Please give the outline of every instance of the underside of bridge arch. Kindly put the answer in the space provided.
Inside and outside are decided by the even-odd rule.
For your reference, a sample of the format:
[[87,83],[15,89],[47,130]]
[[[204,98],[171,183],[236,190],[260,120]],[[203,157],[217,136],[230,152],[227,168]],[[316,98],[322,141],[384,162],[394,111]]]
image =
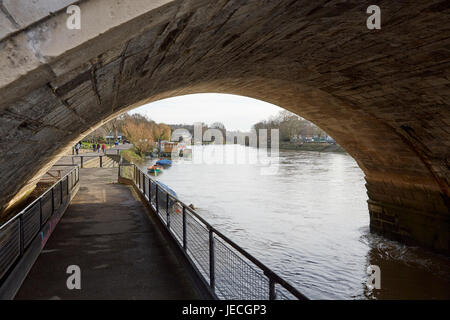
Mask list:
[[443,1],[379,1],[383,16],[382,30],[367,30],[365,20],[368,3],[358,0],[351,1],[233,0],[140,1],[116,2],[101,0],[76,1],[81,8],[82,18],[81,30],[66,29],[67,15],[64,8],[54,8],[53,13],[28,19],[19,16],[27,10],[14,10],[4,5],[0,18],[15,21],[9,32],[1,32],[0,53],[0,206],[4,209],[22,194],[76,141],[99,125],[125,111],[149,102],[178,95],[205,92],[214,92],[244,95],[273,103],[296,113],[317,124],[337,140],[356,160],[366,176],[372,230],[403,242],[425,246],[449,254],[449,190],[450,110],[448,102],[450,93],[449,8]]

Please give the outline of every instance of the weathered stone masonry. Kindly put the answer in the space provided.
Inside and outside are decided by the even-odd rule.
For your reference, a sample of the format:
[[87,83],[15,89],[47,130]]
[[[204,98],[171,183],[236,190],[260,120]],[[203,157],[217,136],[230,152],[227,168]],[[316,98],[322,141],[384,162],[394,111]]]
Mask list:
[[[395,239],[449,253],[449,229],[450,73],[450,16],[449,2],[440,0],[425,1],[255,0],[118,1],[98,0],[46,2],[42,0],[32,2],[2,0],[0,8],[0,206],[5,207],[14,196],[18,197],[73,143],[105,121],[141,104],[176,95],[203,92],[218,92],[245,95],[277,104],[314,122],[335,138],[356,160],[366,175],[372,230]],[[67,30],[65,7],[72,3],[79,4],[82,15],[81,30]],[[382,30],[366,29],[366,7],[377,3],[382,9]]]

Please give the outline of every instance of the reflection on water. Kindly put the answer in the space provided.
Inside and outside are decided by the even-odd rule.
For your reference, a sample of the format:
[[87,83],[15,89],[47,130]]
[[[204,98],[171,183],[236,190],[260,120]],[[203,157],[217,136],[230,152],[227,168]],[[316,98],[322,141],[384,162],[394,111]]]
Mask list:
[[[185,203],[195,205],[197,212],[213,225],[286,279],[312,299],[362,299],[366,298],[389,299],[412,299],[450,298],[450,259],[416,248],[408,247],[369,233],[369,218],[363,173],[351,157],[344,154],[289,151],[280,151],[279,167],[277,175],[261,175],[261,165],[254,162],[244,164],[240,161],[219,161],[239,155],[257,153],[256,149],[234,145],[228,146],[194,146],[194,154],[200,155],[208,164],[200,164],[196,161],[178,160],[158,178],[172,188]],[[378,265],[381,269],[381,289],[370,292],[365,285],[367,278],[366,270],[368,265]]]

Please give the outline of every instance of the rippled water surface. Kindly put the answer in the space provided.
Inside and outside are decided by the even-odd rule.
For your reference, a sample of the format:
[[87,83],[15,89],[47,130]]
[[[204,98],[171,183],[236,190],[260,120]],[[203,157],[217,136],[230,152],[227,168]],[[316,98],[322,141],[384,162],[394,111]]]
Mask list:
[[[248,155],[251,160],[258,150],[242,146],[194,146],[194,159],[190,161],[183,160],[177,161],[158,178],[176,191],[180,199],[188,204],[194,204],[198,213],[218,229],[282,276],[311,299],[364,299],[368,298],[391,299],[450,299],[450,259],[416,248],[404,246],[393,241],[386,240],[369,232],[369,221],[364,175],[354,160],[347,154],[292,151],[280,151],[278,171],[273,175],[261,175],[262,165],[248,161],[241,161],[240,156]],[[365,284],[367,279],[366,269],[368,265],[378,265],[381,269],[381,290],[368,291]],[[151,165],[150,159],[143,167]]]

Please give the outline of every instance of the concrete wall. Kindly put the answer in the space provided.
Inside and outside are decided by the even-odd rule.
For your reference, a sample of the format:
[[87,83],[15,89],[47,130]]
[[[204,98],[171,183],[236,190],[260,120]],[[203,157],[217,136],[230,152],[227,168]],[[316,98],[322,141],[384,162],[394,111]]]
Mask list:
[[[450,96],[449,7],[446,1],[361,1],[243,0],[127,1],[88,0],[78,2],[82,16],[81,30],[69,30],[65,26],[68,15],[60,8],[69,1],[58,2],[55,8],[43,7],[38,12],[57,12],[51,15],[26,18],[27,6],[19,1],[25,9],[13,11],[6,0],[0,8],[0,26],[5,26],[0,44],[0,203],[4,206],[38,177],[72,144],[101,124],[123,112],[148,102],[177,95],[202,92],[214,92],[244,95],[277,104],[314,122],[327,132],[356,159],[366,176],[372,230],[397,239],[430,247],[443,252],[449,253],[449,210]],[[377,2],[382,10],[382,30],[367,30],[366,23],[368,6]]]

